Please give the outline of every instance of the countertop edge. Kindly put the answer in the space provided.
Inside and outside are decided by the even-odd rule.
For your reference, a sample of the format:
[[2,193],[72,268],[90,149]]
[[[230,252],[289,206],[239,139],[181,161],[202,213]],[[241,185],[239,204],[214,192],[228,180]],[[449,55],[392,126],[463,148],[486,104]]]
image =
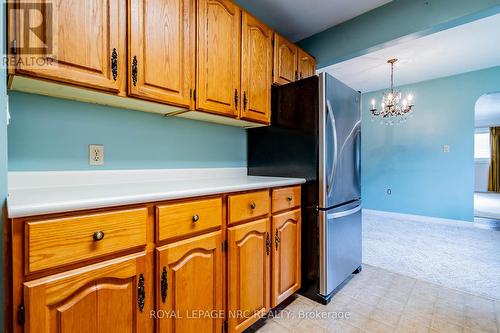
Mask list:
[[297,178],[297,179],[284,178],[283,180],[277,180],[263,181],[262,183],[229,185],[217,187],[194,189],[190,189],[183,191],[160,192],[149,194],[121,196],[115,196],[104,198],[71,201],[46,204],[9,205],[9,199],[7,199],[7,214],[10,219],[31,217],[41,215],[63,213],[93,209],[110,208],[118,206],[138,204],[144,204],[157,201],[161,201],[199,197],[202,196],[261,189],[304,184],[306,179]]

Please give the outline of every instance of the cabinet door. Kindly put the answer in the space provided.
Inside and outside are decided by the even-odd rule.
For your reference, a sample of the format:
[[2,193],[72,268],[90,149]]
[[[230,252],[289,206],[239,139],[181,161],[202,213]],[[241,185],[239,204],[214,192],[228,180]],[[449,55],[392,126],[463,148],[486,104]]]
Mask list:
[[222,278],[222,244],[221,231],[213,233],[192,238],[164,246],[157,249],[157,309],[161,311],[157,315],[157,332],[222,332],[223,316],[222,293],[223,289]]
[[271,243],[269,231],[270,222],[269,219],[263,219],[237,226],[228,228],[228,241],[229,245],[228,256],[228,310],[231,314],[228,319],[229,332],[242,332],[259,319],[261,315],[267,312],[270,308],[270,252]]
[[287,40],[278,34],[274,33],[274,72],[273,83],[278,84],[285,84],[293,82],[297,79],[298,73],[297,68],[298,50],[297,46]]
[[[18,41],[23,40],[23,47],[36,47],[43,48],[45,44],[51,46],[52,50],[45,48],[44,56],[51,65],[33,66],[25,62],[19,62],[17,72],[30,75],[108,91],[125,93],[126,79],[126,0],[95,0],[77,1],[57,0],[53,1],[41,0],[40,3],[51,3],[51,10],[52,16],[45,14],[41,29],[46,36],[52,37],[52,41],[42,42],[35,33],[28,33],[29,27],[17,27],[16,37]],[[18,13],[26,13],[30,5],[20,2],[16,5],[25,10]],[[22,19],[17,17],[18,24],[25,24]]]
[[301,270],[301,209],[296,210],[277,215],[272,218],[273,243],[272,278],[272,307],[276,306],[291,295],[300,288]]
[[301,49],[299,49],[298,52],[298,65],[299,79],[301,79],[309,77],[315,75],[316,67],[316,62],[314,58],[310,55]]
[[242,98],[241,119],[270,123],[271,105],[272,65],[272,30],[252,16],[244,11],[242,17],[242,73],[241,82]]
[[199,0],[197,12],[197,77],[196,100],[196,109],[234,117],[238,116],[241,102],[240,89],[240,58],[241,20],[241,9],[230,0]]
[[82,268],[24,283],[24,303],[26,310],[26,320],[24,333],[57,333],[61,332],[84,333],[93,332],[97,333],[118,332],[151,332],[151,325],[149,317],[150,306],[144,306],[151,301],[145,299],[147,289],[145,272],[147,271],[145,255],[141,254],[112,260]]
[[190,92],[194,89],[195,54],[195,0],[130,0],[130,18],[129,85],[129,94],[136,97],[172,104],[183,107],[189,108],[191,104]]

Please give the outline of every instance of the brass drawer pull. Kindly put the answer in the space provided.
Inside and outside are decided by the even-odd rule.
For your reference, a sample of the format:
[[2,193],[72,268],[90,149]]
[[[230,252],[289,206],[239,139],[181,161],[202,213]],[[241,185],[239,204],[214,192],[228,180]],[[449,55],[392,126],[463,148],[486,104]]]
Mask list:
[[98,231],[93,234],[93,238],[95,241],[99,241],[103,239],[104,237],[104,232],[100,231]]
[[198,214],[194,214],[196,215],[193,215],[192,219],[193,223],[194,223],[198,222],[200,218]]
[[250,207],[253,211],[256,207],[256,203],[254,202],[253,202],[251,204],[250,202]]

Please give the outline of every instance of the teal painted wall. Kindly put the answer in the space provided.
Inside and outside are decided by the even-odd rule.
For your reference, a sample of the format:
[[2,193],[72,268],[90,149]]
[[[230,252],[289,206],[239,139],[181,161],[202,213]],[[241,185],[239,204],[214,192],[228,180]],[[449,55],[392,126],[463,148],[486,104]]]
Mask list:
[[[404,92],[412,92],[416,98],[414,115],[404,124],[392,126],[383,125],[371,119],[369,102],[374,98],[380,102],[381,91],[362,94],[362,195],[364,208],[469,221],[473,220],[474,165],[473,151],[474,129],[474,108],[476,100],[483,94],[500,90],[500,66],[488,69],[399,87]],[[443,145],[450,145],[450,153],[443,153]],[[386,188],[391,188],[392,194],[386,195]]]
[[[10,108],[12,117],[8,132],[9,148],[9,170],[14,171],[39,170],[79,170],[161,168],[219,167],[246,167],[246,133],[244,129],[177,118],[169,118],[155,114],[121,109],[16,92],[9,92]],[[88,162],[88,144],[104,144],[105,162],[104,167],[89,167]]]
[[320,68],[395,44],[402,40],[406,40],[410,38],[415,38],[452,27],[500,12],[500,0],[395,0],[387,4],[301,41],[299,45],[316,57]]
[[[3,236],[3,217],[3,211],[7,194],[7,172],[8,168],[7,163],[7,136],[6,113],[7,104],[6,95],[6,70],[0,63],[0,230]],[[5,274],[4,269],[4,265],[2,264],[0,279],[0,330],[4,331],[4,315],[5,303],[4,278]],[[1,1],[0,6],[0,48],[2,57],[5,53],[5,40],[6,34],[5,15],[5,8],[4,1]],[[0,259],[2,263],[4,262],[3,257],[3,237],[0,237]]]

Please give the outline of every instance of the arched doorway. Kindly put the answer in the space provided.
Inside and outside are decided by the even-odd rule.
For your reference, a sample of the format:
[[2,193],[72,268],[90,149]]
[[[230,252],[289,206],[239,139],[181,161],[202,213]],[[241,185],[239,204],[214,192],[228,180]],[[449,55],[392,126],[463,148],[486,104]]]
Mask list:
[[493,151],[492,142],[496,142],[500,136],[497,136],[492,128],[500,128],[500,92],[483,94],[477,101],[475,105],[475,125],[474,160],[475,183],[474,190],[474,214],[476,222],[495,227],[500,228],[500,191],[496,191],[494,186],[490,184],[489,177],[490,169],[498,169],[498,161],[492,164],[492,160],[500,159]]

